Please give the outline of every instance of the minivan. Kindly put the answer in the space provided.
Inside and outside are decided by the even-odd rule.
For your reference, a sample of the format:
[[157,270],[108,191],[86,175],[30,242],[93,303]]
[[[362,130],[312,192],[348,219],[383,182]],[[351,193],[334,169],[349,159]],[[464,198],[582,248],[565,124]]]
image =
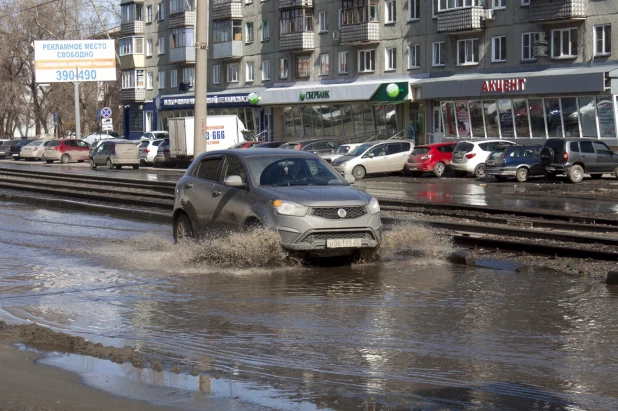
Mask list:
[[124,140],[108,140],[99,145],[90,155],[90,165],[93,170],[97,168],[99,165],[103,166],[104,165],[109,169],[115,168],[119,169],[123,166],[131,166],[135,169],[139,169],[140,161],[138,149],[134,141]]
[[411,141],[387,140],[368,143],[363,144],[351,150],[345,155],[335,159],[332,163],[333,167],[343,175],[347,175],[351,174],[356,179],[363,179],[367,174],[397,172],[403,172],[404,166],[409,156],[414,148],[414,144]]

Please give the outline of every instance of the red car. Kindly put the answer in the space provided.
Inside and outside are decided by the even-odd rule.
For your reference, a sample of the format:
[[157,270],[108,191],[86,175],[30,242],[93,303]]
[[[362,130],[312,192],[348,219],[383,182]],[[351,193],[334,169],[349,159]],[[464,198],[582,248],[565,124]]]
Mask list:
[[74,161],[83,162],[89,159],[89,144],[81,140],[71,139],[62,139],[60,140],[53,140],[46,146],[42,157],[47,163],[51,163],[54,161],[59,161],[64,164],[68,163],[70,161]]
[[421,176],[423,172],[431,172],[437,177],[441,177],[446,169],[450,167],[452,154],[457,142],[445,142],[426,145],[416,146],[413,151],[409,156],[404,168],[404,173],[407,175],[417,177]]
[[245,141],[247,142],[240,143],[233,147],[233,148],[238,149],[250,148],[257,144],[262,143],[261,141]]

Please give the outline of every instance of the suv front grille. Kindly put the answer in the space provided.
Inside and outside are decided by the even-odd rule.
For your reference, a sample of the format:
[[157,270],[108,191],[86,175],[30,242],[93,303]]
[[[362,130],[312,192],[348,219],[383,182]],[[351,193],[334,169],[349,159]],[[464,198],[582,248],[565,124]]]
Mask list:
[[304,238],[302,242],[312,243],[315,241],[331,239],[355,239],[357,238],[370,240],[374,240],[373,234],[369,231],[341,231],[337,232],[315,232],[308,235]]
[[364,206],[360,207],[321,207],[312,209],[312,215],[323,218],[330,219],[343,219],[341,218],[338,214],[338,210],[342,209],[346,211],[346,216],[342,218],[345,219],[352,219],[360,217],[366,214],[367,212],[366,208]]

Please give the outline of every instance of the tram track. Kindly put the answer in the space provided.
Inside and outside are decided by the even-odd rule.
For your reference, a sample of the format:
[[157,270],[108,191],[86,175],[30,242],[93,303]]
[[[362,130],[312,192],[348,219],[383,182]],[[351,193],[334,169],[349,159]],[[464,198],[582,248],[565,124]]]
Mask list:
[[[492,247],[542,255],[575,257],[580,255],[595,259],[618,261],[618,253],[610,250],[593,250],[595,243],[603,248],[618,249],[618,219],[603,218],[522,210],[514,210],[462,205],[411,202],[399,199],[379,198],[384,213],[383,220],[386,225],[395,225],[405,221],[434,227],[451,234],[455,243],[465,246]],[[159,214],[172,212],[175,183],[104,177],[75,174],[54,173],[26,170],[9,170],[0,168],[0,190],[32,193],[46,198],[53,197],[61,201],[65,198],[74,209],[76,200],[110,206],[117,205],[141,207],[143,212],[151,209]],[[412,214],[418,216],[413,219],[404,217]],[[404,214],[402,219],[396,213]],[[542,245],[539,240],[547,241]]]

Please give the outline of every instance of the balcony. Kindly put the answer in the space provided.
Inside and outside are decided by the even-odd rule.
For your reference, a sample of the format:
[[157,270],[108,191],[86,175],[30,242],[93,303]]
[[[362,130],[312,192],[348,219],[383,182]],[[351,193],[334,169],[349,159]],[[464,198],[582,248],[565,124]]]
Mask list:
[[313,0],[280,0],[279,3],[279,8],[280,10],[284,9],[295,8],[312,8],[314,7]]
[[212,20],[231,19],[242,19],[242,4],[241,0],[218,0],[214,1],[210,9],[210,17]]
[[136,68],[145,68],[145,56],[142,54],[134,54],[128,55],[120,56],[120,69],[124,70]]
[[182,64],[191,63],[195,63],[195,47],[177,47],[175,48],[171,48],[169,58],[171,63],[178,63]]
[[313,50],[315,47],[315,36],[314,32],[296,32],[292,33],[286,33],[280,35],[280,51],[294,51]]
[[131,101],[136,102],[144,102],[145,100],[145,89],[122,89],[121,92],[121,100],[127,102]]
[[345,44],[352,45],[356,44],[373,43],[379,42],[380,40],[379,36],[380,28],[379,22],[366,22],[362,23],[346,25],[342,25],[340,33],[341,44]]
[[225,42],[212,44],[212,48],[213,52],[212,59],[230,59],[241,58],[243,54],[242,52],[243,48],[243,41],[229,41]]
[[562,21],[581,20],[586,18],[586,5],[589,0],[532,0],[530,3],[530,21]]
[[493,16],[493,10],[485,10],[483,7],[474,6],[470,7],[441,11],[437,13],[438,33],[458,33],[470,31],[481,30],[485,28],[484,20],[489,16]]
[[169,15],[169,21],[168,26],[170,29],[183,27],[194,26],[196,21],[196,16],[195,11],[180,11]]
[[123,36],[127,36],[135,34],[143,34],[144,32],[144,23],[145,22],[136,20],[137,21],[128,22],[124,22],[121,24],[121,28],[120,35]]

